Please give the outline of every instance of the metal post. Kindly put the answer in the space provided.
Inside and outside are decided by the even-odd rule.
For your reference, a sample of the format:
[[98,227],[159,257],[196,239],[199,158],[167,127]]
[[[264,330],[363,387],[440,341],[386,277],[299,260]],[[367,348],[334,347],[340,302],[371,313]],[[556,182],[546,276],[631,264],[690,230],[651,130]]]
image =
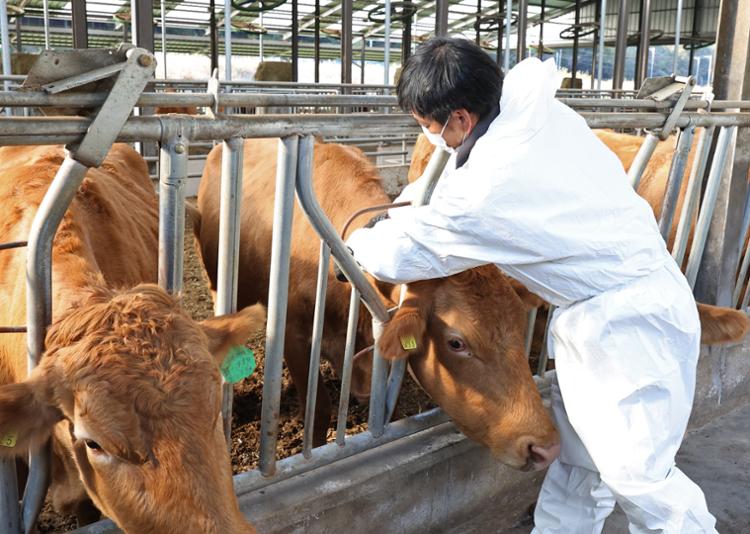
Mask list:
[[640,5],[639,19],[640,37],[637,50],[636,68],[635,77],[635,89],[640,88],[646,76],[648,68],[648,64],[650,44],[650,27],[651,5],[651,0],[641,0]]
[[[544,49],[543,40],[544,24],[545,20],[546,0],[541,0],[540,13],[539,32],[538,55],[539,59],[543,59]],[[579,15],[580,11],[579,1],[577,0],[576,10]]]
[[[29,373],[37,366],[43,354],[47,326],[52,322],[52,245],[54,236],[88,169],[86,166],[73,159],[70,155],[66,155],[38,209],[31,226],[27,248],[26,274],[27,338],[28,368]],[[24,495],[23,510],[23,521],[25,532],[33,532],[36,520],[44,502],[49,479],[51,449],[49,442],[37,450],[31,451],[29,475]]]
[[315,0],[314,23],[314,82],[318,84],[320,77],[320,0]]
[[342,0],[341,41],[341,56],[342,64],[341,83],[350,84],[352,81],[352,32],[353,0]]
[[446,36],[448,32],[448,16],[449,4],[448,0],[436,0],[435,5],[435,36]]
[[576,87],[575,81],[577,77],[578,63],[579,43],[578,28],[580,24],[580,16],[581,0],[576,0],[575,7],[575,22],[576,30],[574,35],[572,60],[571,71],[571,87],[574,88]]
[[[694,39],[699,35],[699,29],[702,27],[704,8],[703,0],[695,0],[693,8],[692,29],[691,34]],[[692,69],[692,65],[695,54],[695,48],[691,47],[689,54],[689,68]],[[689,71],[689,76],[693,71]]]
[[315,417],[317,395],[319,383],[321,344],[323,340],[323,333],[328,276],[330,261],[330,250],[325,241],[321,240],[317,278],[316,295],[313,324],[313,329],[309,362],[307,389],[304,424],[303,454],[306,458],[310,458],[313,445]]
[[538,308],[533,308],[527,312],[527,329],[525,339],[525,355],[527,359],[529,358],[533,339],[536,320]]
[[72,21],[73,43],[74,48],[88,48],[88,36],[87,21],[86,4],[85,0],[72,0],[71,4],[72,16]]
[[163,55],[162,60],[163,73],[164,79],[167,79],[167,59],[166,26],[166,9],[165,0],[160,0],[161,30],[161,46]]
[[[503,39],[503,22],[502,18],[498,21],[497,38],[496,59],[496,63],[498,66],[501,64],[503,51],[502,41]],[[500,10],[500,4],[498,4],[498,10]],[[501,17],[501,13],[499,13],[498,16]]]
[[383,358],[378,348],[378,342],[383,330],[383,323],[374,317],[372,323],[374,349],[373,350],[373,359],[368,419],[368,428],[373,437],[378,437],[382,435],[385,425],[386,397],[386,393],[388,369],[388,362]]
[[[244,140],[239,137],[223,141],[222,148],[222,165],[220,199],[219,245],[218,249],[217,284],[215,315],[233,314],[237,308],[238,274],[241,220],[240,216],[243,179],[242,174],[244,150]],[[231,427],[233,390],[232,383],[223,382],[222,416],[227,443],[231,446]]]
[[598,57],[597,78],[596,87],[600,91],[604,74],[603,65],[605,49],[604,44],[605,40],[606,22],[606,14],[607,0],[601,0],[601,17],[599,23],[599,36]]
[[266,337],[265,366],[263,381],[260,458],[259,463],[261,473],[266,476],[274,475],[276,463],[276,445],[278,437],[278,419],[279,415],[285,327],[288,301],[290,250],[293,215],[295,182],[298,169],[298,151],[299,139],[296,135],[280,139],[279,144],[277,163],[272,240]]
[[298,9],[298,0],[292,0],[291,5],[292,14],[291,17],[291,31],[292,35],[291,37],[292,41],[291,45],[292,69],[292,81],[298,81],[298,70],[299,48],[299,32]]
[[[694,128],[689,127],[682,130],[680,134],[678,144],[671,163],[668,179],[659,222],[659,226],[660,232],[665,241],[668,242],[670,232],[685,171],[687,164],[688,157],[692,144]],[[683,210],[687,207],[683,205]]]
[[672,255],[679,266],[683,263],[688,241],[692,227],[693,215],[698,207],[700,198],[700,191],[703,180],[715,129],[713,126],[701,129],[696,149],[696,155],[692,166],[681,214],[673,246]]
[[412,21],[410,17],[403,21],[402,32],[401,60],[401,64],[404,65],[410,56],[411,52],[412,37],[411,33],[412,27]]
[[678,68],[681,31],[682,16],[683,0],[677,0],[676,14],[675,23],[675,36],[673,56],[673,74],[677,75]]
[[[384,78],[383,85],[390,85],[390,74],[389,70],[390,64],[391,14],[391,4],[390,0],[385,0],[384,44]],[[364,59],[363,57],[362,65],[362,69],[364,72]],[[363,40],[364,42],[364,35]]]
[[159,241],[158,284],[167,291],[174,294],[178,294],[182,291],[183,269],[185,198],[184,184],[187,177],[188,151],[187,140],[180,136],[176,136],[163,141],[160,148],[159,181]]
[[[477,8],[475,20],[475,44],[480,45],[480,21],[482,14],[482,5],[481,0],[477,0]],[[500,26],[502,23],[500,20],[498,23]],[[498,44],[499,47],[499,41]]]
[[49,16],[49,0],[43,0],[43,17],[44,31],[45,49],[50,49],[50,39]]
[[506,0],[505,17],[505,40],[504,71],[506,75],[510,68],[510,41],[511,29],[512,7],[512,0]]
[[518,37],[517,44],[517,62],[522,61],[526,55],[526,42],[527,22],[528,0],[518,0],[517,37]]
[[22,15],[18,14],[15,17],[15,35],[16,39],[15,46],[17,52],[21,54],[23,46],[21,26],[21,21]]
[[360,302],[360,295],[355,286],[351,286],[351,290],[347,328],[347,333],[341,381],[341,387],[337,420],[336,441],[337,445],[344,445],[351,383],[354,353],[357,335],[357,328],[359,316]]
[[[258,34],[259,52],[259,58],[262,62],[263,60],[264,55],[263,44],[263,33],[262,31]],[[260,24],[262,28],[264,23],[263,20],[263,12],[261,12],[260,15]]]
[[360,82],[363,86],[365,83],[365,72],[366,50],[366,39],[364,34],[362,34],[360,54]]
[[21,525],[20,510],[18,504],[18,494],[16,464],[16,459],[11,457],[0,458],[0,531],[4,533],[15,534],[22,532]]
[[[224,0],[224,44],[225,52],[224,50],[225,62],[225,81],[232,81],[232,37],[231,10],[232,12],[231,0]],[[296,7],[296,0],[295,0],[294,4]]]
[[594,1],[595,8],[594,13],[594,22],[596,25],[593,35],[592,46],[592,54],[591,58],[592,65],[591,70],[590,89],[594,90],[596,81],[599,75],[597,66],[598,50],[598,45],[601,23],[601,4],[595,0]]
[[692,288],[695,286],[698,272],[705,247],[710,225],[714,212],[721,183],[721,176],[725,167],[728,149],[734,137],[735,127],[722,127],[720,130],[709,175],[707,180],[705,192],[694,234],[693,240],[685,275]]
[[627,38],[629,15],[629,9],[628,0],[618,0],[618,11],[615,55],[613,78],[613,89],[622,89],[624,80],[624,75],[625,61],[627,46]]
[[[7,13],[7,0],[0,0],[0,46],[2,50],[2,61],[3,73],[6,77],[12,74],[12,68],[10,46],[10,40]],[[10,82],[6,79],[3,83],[4,91],[10,91]],[[12,110],[8,107],[5,111],[8,116],[12,116]]]
[[209,0],[209,24],[210,44],[209,48],[210,62],[210,70],[211,76],[218,68],[218,36],[215,4],[215,0]]
[[153,53],[154,50],[153,1],[154,0],[131,0],[132,43]]

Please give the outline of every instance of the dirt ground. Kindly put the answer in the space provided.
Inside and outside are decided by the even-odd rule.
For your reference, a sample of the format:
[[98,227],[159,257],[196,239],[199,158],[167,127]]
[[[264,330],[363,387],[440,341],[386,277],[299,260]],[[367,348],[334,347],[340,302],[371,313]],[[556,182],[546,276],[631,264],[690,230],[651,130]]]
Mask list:
[[[233,405],[231,466],[235,474],[256,468],[259,459],[260,437],[260,422],[265,335],[261,331],[246,344],[254,351],[258,365],[253,375],[236,385]],[[213,305],[208,279],[195,248],[190,222],[188,219],[185,234],[184,281],[182,303],[185,310],[197,321],[213,316]],[[304,432],[302,418],[299,412],[299,400],[286,368],[284,367],[282,383],[282,395],[278,449],[279,459],[301,452]],[[435,406],[407,374],[396,411],[398,418],[420,413]],[[41,515],[38,526],[40,533],[65,532],[79,527],[75,517],[57,514],[47,505]],[[358,433],[367,429],[367,408],[351,399],[347,424],[347,433]],[[325,361],[322,366],[322,375],[332,400],[337,406],[340,390],[340,380]],[[328,440],[333,440],[336,420],[334,416]]]

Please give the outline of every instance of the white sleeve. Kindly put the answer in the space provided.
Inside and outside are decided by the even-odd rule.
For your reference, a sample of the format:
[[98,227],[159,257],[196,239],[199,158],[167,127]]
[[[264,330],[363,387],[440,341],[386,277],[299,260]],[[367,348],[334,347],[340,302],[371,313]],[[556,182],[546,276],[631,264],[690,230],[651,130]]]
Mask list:
[[[539,261],[544,254],[535,244],[527,226],[527,213],[520,215],[518,207],[519,203],[511,188],[502,186],[492,176],[482,177],[474,176],[460,169],[451,173],[447,183],[442,183],[429,205],[421,207],[392,210],[392,218],[380,222],[370,229],[359,229],[352,234],[347,242],[357,260],[365,270],[380,280],[395,283],[403,283],[448,276],[481,265],[490,263],[511,265]],[[513,219],[518,213],[521,220]]]

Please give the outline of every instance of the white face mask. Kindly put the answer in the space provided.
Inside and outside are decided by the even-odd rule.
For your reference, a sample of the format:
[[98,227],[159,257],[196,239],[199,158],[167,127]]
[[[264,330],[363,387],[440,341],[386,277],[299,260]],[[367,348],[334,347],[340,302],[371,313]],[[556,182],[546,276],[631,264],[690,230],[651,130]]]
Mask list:
[[436,133],[430,132],[425,126],[421,126],[423,132],[430,142],[435,146],[451,154],[455,154],[457,149],[452,147],[448,146],[444,138],[443,139],[443,134],[449,122],[450,122],[450,115],[448,119],[442,128],[440,133]]

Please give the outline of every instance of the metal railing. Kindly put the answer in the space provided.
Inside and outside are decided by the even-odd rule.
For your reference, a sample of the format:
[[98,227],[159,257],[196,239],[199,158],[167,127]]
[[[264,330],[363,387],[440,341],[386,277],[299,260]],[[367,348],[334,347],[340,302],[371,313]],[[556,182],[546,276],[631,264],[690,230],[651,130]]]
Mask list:
[[[219,140],[224,143],[221,184],[220,251],[216,313],[227,313],[235,309],[238,278],[238,215],[241,210],[242,138],[279,137],[270,280],[263,394],[260,469],[235,476],[235,490],[241,494],[335,461],[445,421],[439,408],[392,424],[388,423],[405,363],[389,368],[384,359],[374,355],[368,433],[345,437],[346,414],[354,348],[353,337],[357,324],[360,298],[373,316],[374,337],[389,316],[378,294],[359,269],[318,204],[311,185],[313,135],[359,137],[364,130],[376,135],[412,136],[418,131],[412,119],[402,114],[367,114],[351,115],[272,115],[201,117],[182,116],[134,117],[127,120],[117,139],[121,141],[159,141],[163,172],[160,178],[160,220],[159,283],[176,292],[181,283],[184,218],[184,186],[191,142]],[[282,363],[289,277],[291,227],[295,192],[303,209],[321,239],[318,280],[308,392],[314,392],[307,402],[305,447],[302,454],[277,462],[277,443]],[[738,127],[750,127],[750,112],[704,112],[705,107],[689,102],[673,123],[681,132],[662,212],[662,221],[674,220],[677,197],[693,130],[702,126],[696,161],[692,167],[688,189],[690,193],[678,220],[678,234],[673,250],[677,257],[684,255],[688,237],[694,235],[686,274],[693,284],[701,260],[727,154]],[[310,434],[314,420],[314,398],[320,354],[323,308],[330,254],[352,283],[350,308],[336,441],[313,450]],[[0,145],[22,145],[76,142],[85,134],[93,121],[85,118],[69,117],[61,118],[0,118]],[[640,113],[580,113],[591,127],[628,128],[661,128],[670,114],[652,101]],[[179,105],[205,99],[205,95],[191,95],[190,99],[177,94],[153,96],[145,94],[142,101]],[[234,93],[219,97],[219,103],[241,106],[243,102],[257,102],[266,96]],[[708,147],[715,128],[719,136],[701,202],[702,169],[708,168]],[[733,108],[750,110],[750,102],[714,103],[712,109]],[[0,106],[19,97],[8,92],[0,94]],[[61,105],[62,95],[46,98],[49,105]],[[97,96],[83,95],[77,97],[94,106]],[[540,375],[546,370],[546,357],[543,353],[539,363]],[[42,97],[28,93],[23,105]],[[224,416],[228,418],[231,401],[224,401]],[[691,222],[697,212],[699,217],[693,229]],[[439,165],[430,163],[437,177]],[[610,105],[603,99],[596,106]]]

